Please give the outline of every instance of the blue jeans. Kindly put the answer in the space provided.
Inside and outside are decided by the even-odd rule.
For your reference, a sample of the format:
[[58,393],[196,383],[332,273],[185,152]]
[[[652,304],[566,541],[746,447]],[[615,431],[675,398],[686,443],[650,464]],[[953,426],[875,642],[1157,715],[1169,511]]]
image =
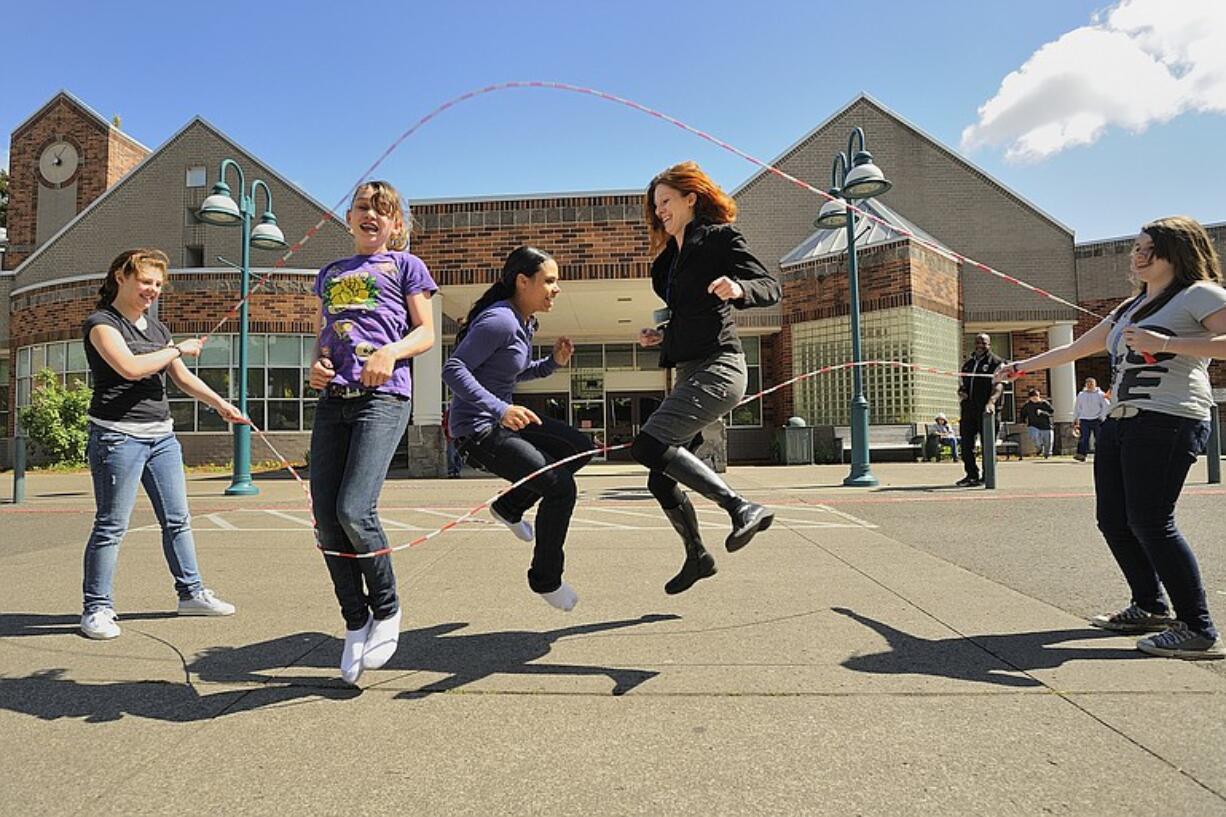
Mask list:
[[1081,419],[1078,421],[1079,431],[1079,436],[1077,448],[1077,453],[1085,457],[1090,451],[1090,441],[1092,434],[1096,441],[1099,439],[1104,421],[1099,419]]
[[1033,426],[1029,426],[1028,431],[1031,441],[1042,456],[1046,457],[1051,455],[1053,446],[1054,433],[1052,429],[1041,429]]
[[463,463],[456,444],[454,440],[447,440],[446,451],[446,456],[447,472],[448,476],[455,476],[460,475],[462,471]]
[[1205,450],[1210,423],[1154,412],[1145,412],[1131,419],[1106,419],[1099,433],[1094,468],[1098,524],[1129,586],[1133,602],[1149,612],[1162,613],[1167,609],[1161,593],[1164,586],[1177,618],[1192,630],[1216,638],[1196,557],[1174,522],[1175,505],[1191,465]]
[[[557,589],[561,585],[564,563],[563,547],[577,496],[574,474],[589,462],[591,458],[580,458],[565,465],[546,472],[496,500],[492,507],[506,520],[517,523],[529,508],[540,499],[541,506],[536,518],[534,552],[528,575],[529,586],[536,593],[546,593]],[[500,425],[459,441],[462,454],[469,463],[512,482],[520,479],[552,462],[592,448],[591,440],[573,427],[544,416],[541,425],[530,425],[519,431],[512,431]]]
[[87,451],[96,501],[96,514],[84,555],[83,606],[85,614],[113,606],[113,585],[120,544],[127,531],[139,484],[144,486],[162,530],[162,549],[180,599],[187,599],[202,589],[203,583],[198,571],[190,521],[181,448],[173,433],[154,440],[138,438],[89,423]]
[[[312,430],[310,453],[310,487],[318,541],[323,548],[340,552],[367,553],[389,546],[378,515],[377,503],[391,460],[408,423],[411,401],[396,396],[374,393],[358,397],[322,397],[318,403]],[[358,559],[324,556],[347,629],[356,630],[364,626],[372,612],[377,619],[389,618],[399,609],[396,582],[389,554],[374,558]]]

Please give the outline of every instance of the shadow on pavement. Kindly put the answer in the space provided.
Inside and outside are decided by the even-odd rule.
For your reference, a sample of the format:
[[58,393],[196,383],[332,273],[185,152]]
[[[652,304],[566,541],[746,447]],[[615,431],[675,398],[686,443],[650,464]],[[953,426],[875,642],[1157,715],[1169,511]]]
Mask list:
[[[80,634],[79,627],[81,620],[80,615],[66,614],[0,613],[0,637],[16,637],[75,634]],[[141,613],[121,613],[118,619],[122,625],[130,622],[169,619],[178,617],[176,612],[145,612]]]
[[952,483],[943,483],[931,485],[895,486],[886,486],[875,488],[875,493],[906,492],[962,491],[983,490],[982,487],[971,488],[964,486],[959,486]]
[[[190,675],[210,683],[252,685],[259,687],[206,693],[190,683],[131,681],[108,683],[81,683],[65,678],[66,669],[47,669],[19,679],[0,676],[0,708],[47,720],[79,718],[90,724],[116,721],[126,715],[182,723],[320,698],[343,699],[359,696],[361,691],[341,683],[337,667],[343,640],[321,632],[304,632],[239,647],[215,647],[204,651],[185,667]],[[650,670],[534,662],[548,655],[557,640],[681,618],[671,614],[652,614],[633,619],[601,622],[541,632],[514,631],[453,636],[468,623],[455,622],[402,632],[398,654],[379,673],[386,678],[388,672],[441,674],[447,677],[395,696],[406,700],[449,691],[499,673],[573,677],[606,676],[613,682],[612,695],[623,695],[659,673]],[[63,634],[69,621],[75,630],[77,617],[11,614],[0,617],[3,635]],[[337,671],[331,677],[287,675],[283,670],[304,667]],[[171,614],[145,614],[143,618],[162,618]],[[143,616],[131,615],[122,620],[139,620]]]
[[836,607],[832,611],[859,622],[885,638],[891,649],[884,652],[854,656],[842,662],[842,666],[855,671],[878,674],[920,674],[1015,687],[1040,687],[1042,683],[1034,678],[1018,676],[1009,672],[1056,668],[1072,660],[1127,660],[1145,657],[1134,649],[1086,647],[1052,648],[1067,641],[1116,637],[1120,635],[1088,627],[1075,629],[939,639],[927,639],[914,636],[846,608]]

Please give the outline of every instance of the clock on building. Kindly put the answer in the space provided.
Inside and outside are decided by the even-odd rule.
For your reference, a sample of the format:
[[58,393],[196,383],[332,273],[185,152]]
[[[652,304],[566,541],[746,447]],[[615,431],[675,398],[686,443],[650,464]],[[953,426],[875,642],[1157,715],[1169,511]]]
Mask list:
[[39,161],[39,172],[45,182],[50,186],[57,187],[69,181],[75,174],[80,164],[80,156],[75,146],[69,142],[61,139],[52,142],[42,151]]

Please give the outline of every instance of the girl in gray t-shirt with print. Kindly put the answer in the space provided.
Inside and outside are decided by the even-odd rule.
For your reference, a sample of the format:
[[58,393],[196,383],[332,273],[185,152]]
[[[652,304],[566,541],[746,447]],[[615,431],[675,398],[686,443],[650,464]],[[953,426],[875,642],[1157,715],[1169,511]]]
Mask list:
[[[1221,263],[1203,226],[1182,216],[1159,219],[1143,227],[1131,251],[1131,272],[1141,284],[1141,292],[1118,307],[1111,316],[1070,344],[1000,368],[998,377],[1007,378],[1056,366],[1105,350],[1113,363],[1113,405],[1100,432],[1094,465],[1098,525],[1130,587],[1131,603],[1120,611],[1093,617],[1093,626],[1131,634],[1156,633],[1138,641],[1138,649],[1151,654],[1188,659],[1222,659],[1226,653],[1210,616],[1197,560],[1174,522],[1174,509],[1190,466],[1205,449],[1213,400],[1207,370],[1211,358],[1226,358],[1226,292],[1221,285]],[[1163,587],[1175,612],[1173,618],[1163,598]]]

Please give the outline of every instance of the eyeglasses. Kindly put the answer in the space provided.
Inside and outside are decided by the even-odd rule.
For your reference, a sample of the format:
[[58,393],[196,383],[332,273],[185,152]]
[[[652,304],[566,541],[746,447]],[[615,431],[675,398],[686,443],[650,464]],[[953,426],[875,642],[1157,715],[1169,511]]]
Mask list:
[[1131,249],[1130,253],[1140,258],[1148,259],[1153,257],[1154,253],[1154,248],[1152,245],[1145,247],[1134,244]]

